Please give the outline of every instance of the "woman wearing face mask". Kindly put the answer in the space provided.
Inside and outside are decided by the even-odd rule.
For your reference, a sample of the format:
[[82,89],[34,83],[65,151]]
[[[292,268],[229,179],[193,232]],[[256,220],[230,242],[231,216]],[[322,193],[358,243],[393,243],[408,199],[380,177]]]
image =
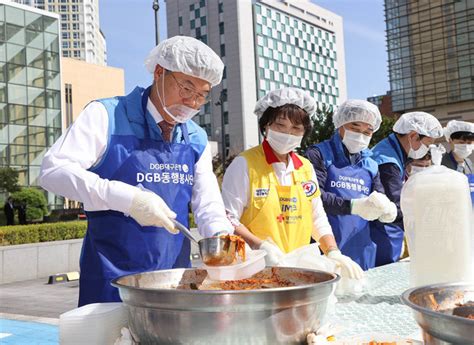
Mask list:
[[311,96],[302,90],[294,88],[284,88],[270,92],[258,101],[255,108],[255,115],[260,116],[259,127],[261,133],[265,138],[262,144],[240,154],[230,165],[225,173],[222,188],[223,197],[229,217],[235,226],[235,232],[244,238],[252,248],[266,250],[266,265],[276,265],[284,254],[310,243],[311,237],[320,242],[321,250],[342,269],[342,275],[352,278],[362,278],[362,270],[356,263],[339,251],[322,205],[317,179],[309,161],[293,152],[300,145],[304,135],[311,130],[310,116],[315,110],[315,101]]
[[376,246],[370,238],[370,232],[369,221],[379,219],[387,223],[394,220],[396,213],[396,207],[384,196],[382,187],[379,179],[377,165],[371,158],[371,152],[367,149],[373,133],[380,128],[381,116],[377,107],[369,102],[361,100],[349,100],[340,105],[333,117],[333,121],[336,131],[330,139],[314,145],[307,150],[306,155],[313,165],[318,177],[318,182],[321,187],[323,203],[339,247],[344,254],[349,256],[366,270],[375,266]]
[[405,167],[408,159],[417,160],[422,158],[428,153],[430,145],[434,143],[436,139],[441,137],[443,133],[440,123],[433,115],[423,112],[410,112],[402,115],[393,126],[393,133],[378,143],[372,150],[374,154],[373,158],[379,166],[380,178],[387,196],[397,206],[397,215],[395,221],[391,224],[382,224],[375,221],[371,227],[371,235],[373,240],[377,245],[377,266],[397,261],[400,256],[404,235],[402,214],[400,210],[400,195],[406,176]]
[[471,188],[471,197],[474,203],[474,169],[472,161],[468,158],[472,153],[474,149],[474,123],[462,121],[453,120],[448,122],[447,126],[444,129],[446,139],[450,146],[451,151],[442,158],[442,165],[458,171],[467,175]]
[[405,171],[406,169],[406,178],[407,178],[415,174],[423,171],[430,167],[432,164],[432,160],[430,152],[428,152],[425,156],[419,159],[414,159],[408,158],[407,161]]

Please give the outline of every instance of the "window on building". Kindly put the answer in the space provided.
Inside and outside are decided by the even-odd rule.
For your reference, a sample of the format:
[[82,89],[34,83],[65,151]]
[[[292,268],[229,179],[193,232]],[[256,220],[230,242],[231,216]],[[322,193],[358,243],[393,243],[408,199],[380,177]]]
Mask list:
[[65,85],[65,89],[66,117],[66,127],[69,127],[70,123],[71,125],[73,121],[73,112],[72,93],[72,85],[67,83]]
[[229,124],[229,115],[228,111],[225,111],[223,114],[224,119],[224,123],[225,125]]

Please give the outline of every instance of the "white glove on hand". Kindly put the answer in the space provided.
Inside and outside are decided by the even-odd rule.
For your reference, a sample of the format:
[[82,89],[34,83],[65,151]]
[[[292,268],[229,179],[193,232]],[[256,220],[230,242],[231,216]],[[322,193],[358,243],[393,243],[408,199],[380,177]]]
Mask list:
[[149,191],[140,191],[135,194],[129,213],[141,226],[151,226],[164,227],[169,233],[176,234],[178,232],[170,218],[175,219],[176,215],[166,204],[162,198],[156,194]]
[[362,279],[364,274],[362,268],[355,262],[349,257],[344,255],[338,250],[331,250],[326,256],[335,262],[337,266],[341,268],[341,277],[346,277],[352,279]]
[[277,245],[266,240],[267,241],[263,241],[259,248],[261,250],[267,251],[266,252],[265,261],[267,266],[276,266],[279,262],[284,256],[284,254]]
[[397,215],[397,209],[396,205],[392,202],[390,202],[390,204],[385,209],[383,214],[379,217],[379,221],[385,223],[391,223],[396,219]]
[[380,221],[386,223],[390,223],[394,221],[397,215],[397,209],[395,204],[389,200],[386,195],[378,192],[374,192],[369,196],[369,200],[377,207],[382,210],[382,215],[377,219]]
[[377,207],[370,201],[369,197],[363,197],[365,198],[353,199],[351,201],[351,214],[360,216],[362,218],[371,221],[379,218],[382,214],[382,210]]

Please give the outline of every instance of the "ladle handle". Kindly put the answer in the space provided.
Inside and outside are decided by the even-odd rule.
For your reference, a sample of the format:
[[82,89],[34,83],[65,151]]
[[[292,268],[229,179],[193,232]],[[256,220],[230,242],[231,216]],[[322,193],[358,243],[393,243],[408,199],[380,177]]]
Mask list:
[[189,229],[179,222],[177,220],[173,219],[170,218],[173,223],[174,223],[175,227],[176,228],[186,237],[193,242],[197,244],[198,244],[198,242]]

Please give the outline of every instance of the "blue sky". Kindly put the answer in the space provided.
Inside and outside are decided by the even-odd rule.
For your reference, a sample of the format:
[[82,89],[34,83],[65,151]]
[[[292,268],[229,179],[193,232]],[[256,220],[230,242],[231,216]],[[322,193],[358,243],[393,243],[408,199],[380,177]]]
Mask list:
[[[315,3],[343,17],[344,23],[345,54],[348,97],[364,99],[375,94],[384,94],[389,88],[388,80],[384,14],[383,9],[383,0],[311,0]],[[101,27],[106,37],[108,53],[108,65],[125,69],[126,92],[130,91],[137,85],[145,86],[150,83],[151,77],[143,66],[143,60],[155,44],[154,23],[154,13],[152,9],[153,0],[100,0],[100,15]],[[160,35],[162,39],[166,38],[166,5],[160,0]]]

